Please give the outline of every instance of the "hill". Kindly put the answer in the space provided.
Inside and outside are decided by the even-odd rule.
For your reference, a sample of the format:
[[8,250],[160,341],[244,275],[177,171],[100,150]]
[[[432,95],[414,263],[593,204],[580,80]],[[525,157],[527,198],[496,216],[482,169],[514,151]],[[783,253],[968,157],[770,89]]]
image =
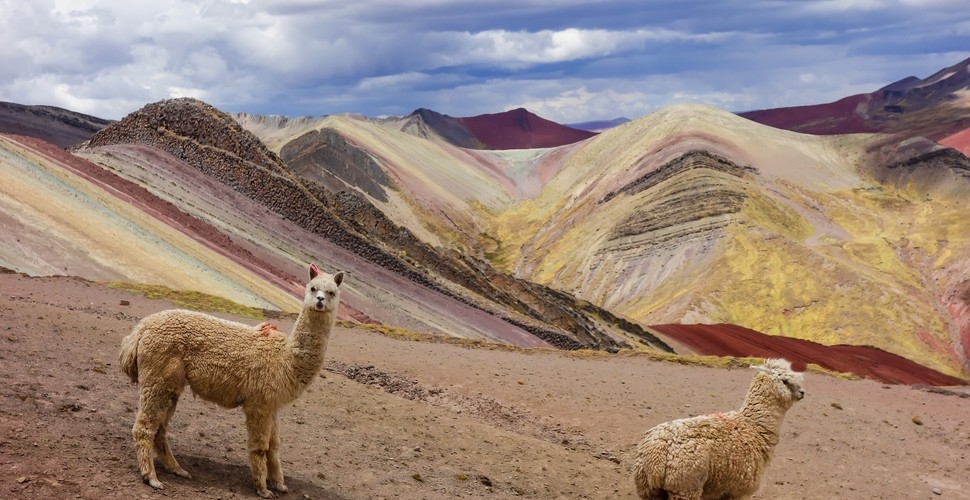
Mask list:
[[[939,155],[937,146],[911,144],[912,149],[876,145],[880,136],[822,137],[797,134],[755,124],[717,109],[678,105],[605,132],[573,149],[538,195],[497,215],[490,233],[505,251],[499,256],[508,271],[571,293],[644,324],[689,323],[730,323],[766,333],[830,344],[868,345],[881,348],[953,375],[965,374],[967,324],[961,306],[967,285],[962,276],[970,250],[959,215],[967,189],[966,157]],[[910,167],[902,168],[901,157],[909,157]]]
[[[2,241],[7,267],[34,274],[74,274],[92,279],[149,282],[232,297],[260,309],[288,311],[305,261],[350,271],[354,279],[340,317],[356,322],[528,346],[706,352],[650,325],[728,324],[769,335],[758,342],[795,339],[826,346],[856,346],[907,359],[947,376],[967,380],[970,338],[967,273],[970,239],[962,222],[968,186],[966,157],[927,139],[900,133],[814,136],[767,127],[713,108],[693,105],[670,107],[576,142],[545,148],[481,150],[453,145],[462,135],[454,128],[443,135],[427,124],[446,121],[432,111],[417,112],[405,121],[346,115],[296,119],[226,114],[198,100],[180,99],[152,103],[99,132],[68,154],[12,135],[2,139],[4,172],[17,181],[3,185],[3,213],[13,230]],[[721,335],[700,327],[701,335]]]
[[31,106],[6,102],[0,102],[0,133],[21,135],[39,138],[61,147],[67,147],[81,142],[90,138],[93,134],[112,123],[111,121],[51,106]]
[[518,108],[501,113],[486,114],[456,119],[459,123],[469,130],[474,137],[484,145],[486,149],[496,150],[542,148],[556,147],[584,140],[596,134],[592,132],[570,128],[540,117],[523,108]]
[[463,148],[481,150],[510,150],[558,147],[578,142],[594,136],[595,132],[556,123],[538,116],[525,109],[520,108],[499,113],[485,114],[469,117],[453,117],[423,108],[419,108],[406,117],[391,117],[374,121],[384,126],[405,132],[428,140],[442,142]]
[[[191,99],[178,99],[151,104],[102,131],[78,148],[79,154],[136,178],[147,179],[184,178],[185,183],[147,182],[149,190],[181,206],[203,220],[213,220],[238,241],[250,241],[248,249],[280,268],[292,257],[292,248],[278,237],[280,220],[312,241],[325,241],[327,247],[336,246],[341,251],[323,253],[306,248],[305,255],[321,259],[330,267],[356,270],[365,261],[372,287],[380,290],[389,273],[406,288],[381,291],[397,293],[401,299],[428,294],[433,317],[455,307],[475,317],[489,317],[488,328],[474,323],[445,330],[529,345],[550,344],[566,348],[618,346],[625,342],[624,333],[661,349],[667,346],[637,325],[614,318],[612,314],[595,306],[577,310],[574,297],[500,273],[483,262],[439,250],[419,240],[406,228],[397,226],[357,191],[329,191],[312,170],[289,166],[235,120],[204,103]],[[174,156],[175,161],[157,165],[148,152],[140,153],[142,159],[132,158],[142,145]],[[370,313],[377,305],[363,298],[358,308],[370,318],[388,315],[388,311]],[[442,318],[419,320],[422,327],[438,331]],[[236,205],[224,203],[232,198],[248,208],[241,218]],[[508,324],[495,330],[496,321]],[[403,322],[413,326],[414,317]],[[254,234],[265,235],[253,242]]]
[[877,132],[892,134],[902,137],[922,136],[934,141],[941,141],[966,131],[970,126],[967,113],[970,108],[970,58],[943,69],[924,79],[910,76],[870,93],[850,96],[831,103],[744,112],[740,116],[774,127],[805,133],[826,135]]
[[[954,236],[965,232],[949,206],[967,190],[964,159],[939,155],[939,147],[928,141],[899,144],[879,135],[827,138],[795,134],[765,127],[704,106],[679,106],[649,115],[581,142],[557,148],[477,153],[439,141],[391,132],[360,119],[329,117],[318,126],[331,137],[320,151],[340,151],[335,140],[351,145],[360,161],[345,163],[355,174],[330,188],[364,191],[382,212],[423,240],[482,258],[508,273],[561,290],[645,325],[671,323],[729,323],[766,333],[830,344],[870,345],[957,377],[965,377],[965,318],[946,311],[958,311],[964,285],[958,277],[967,255],[966,239],[949,237],[942,269],[925,268],[923,250],[885,260],[903,240],[903,233],[880,222],[887,212],[896,220],[909,220],[917,212],[933,219],[914,220],[919,249],[931,248],[942,230]],[[365,172],[387,174],[380,191],[364,189],[358,178]],[[318,157],[313,163],[317,171],[340,177],[339,163]],[[856,307],[877,290],[885,303],[875,310]],[[753,248],[764,253],[764,261],[784,263],[777,268],[749,259]],[[916,192],[946,193],[945,197],[925,204]],[[284,158],[295,140],[279,139]],[[838,300],[828,298],[823,290],[841,290]],[[288,161],[296,165],[310,157],[302,154]],[[934,272],[948,277],[937,283]],[[765,270],[752,276],[751,267]]]

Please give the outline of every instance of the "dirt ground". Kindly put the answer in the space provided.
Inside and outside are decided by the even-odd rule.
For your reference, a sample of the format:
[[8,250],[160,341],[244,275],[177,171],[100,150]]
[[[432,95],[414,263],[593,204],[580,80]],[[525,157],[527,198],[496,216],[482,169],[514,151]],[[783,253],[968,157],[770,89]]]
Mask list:
[[[753,372],[745,368],[717,369],[660,362],[637,356],[583,357],[545,350],[514,352],[391,339],[370,331],[336,328],[324,372],[301,399],[281,411],[282,459],[290,493],[277,497],[294,499],[467,498],[634,498],[630,470],[635,442],[646,428],[670,419],[736,408],[742,401]],[[129,433],[137,404],[137,390],[120,371],[116,358],[119,342],[139,318],[172,305],[71,278],[33,278],[3,273],[0,286],[0,498],[192,498],[205,499],[256,498],[249,477],[242,412],[223,409],[184,394],[169,434],[175,454],[194,478],[185,480],[159,469],[166,488],[156,492],[140,481]],[[937,390],[842,380],[809,372],[806,376],[807,397],[788,413],[781,439],[757,499],[970,499],[970,393],[964,388]]]

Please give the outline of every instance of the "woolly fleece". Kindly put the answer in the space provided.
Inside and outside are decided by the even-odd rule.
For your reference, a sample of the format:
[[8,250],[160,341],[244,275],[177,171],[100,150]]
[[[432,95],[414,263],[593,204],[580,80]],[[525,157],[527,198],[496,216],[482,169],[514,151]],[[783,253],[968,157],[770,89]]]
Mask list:
[[268,498],[267,476],[275,490],[287,492],[279,460],[278,409],[299,397],[321,369],[339,303],[339,286],[343,279],[343,272],[332,275],[321,273],[311,264],[303,308],[290,335],[267,334],[265,323],[254,326],[221,319],[202,313],[184,310],[167,310],[145,317],[122,342],[119,358],[124,372],[141,386],[139,408],[132,430],[142,478],[155,489],[164,488],[156,476],[152,457],[153,444],[160,461],[169,471],[186,478],[190,475],[176,462],[166,439],[167,426],[174,412],[179,397],[187,384],[198,397],[227,408],[242,407],[246,416],[251,466],[254,484],[259,495]]
[[658,425],[647,431],[637,446],[637,457],[634,467],[634,478],[638,495],[643,499],[695,500],[747,498],[757,491],[777,443],[784,415],[794,402],[804,397],[803,374],[791,370],[790,362],[782,359],[768,359],[763,366],[751,367],[759,371],[752,380],[747,396],[740,410],[676,420]]

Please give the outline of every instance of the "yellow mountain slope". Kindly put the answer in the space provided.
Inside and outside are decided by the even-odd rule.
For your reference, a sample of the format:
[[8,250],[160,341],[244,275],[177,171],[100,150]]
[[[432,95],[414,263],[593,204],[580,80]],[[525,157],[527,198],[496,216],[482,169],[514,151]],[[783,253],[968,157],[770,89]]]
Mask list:
[[[871,136],[816,137],[765,127],[713,108],[691,105],[665,109],[606,132],[586,142],[564,161],[560,173],[536,196],[495,217],[491,232],[506,252],[498,259],[519,275],[564,290],[643,323],[733,323],[768,333],[808,339],[828,344],[871,345],[895,352],[949,374],[968,374],[964,358],[952,346],[959,341],[957,328],[940,297],[958,276],[946,269],[965,267],[970,250],[970,229],[959,215],[966,212],[966,198],[952,195],[927,199],[921,191],[880,183],[862,172]],[[936,278],[951,275],[949,284]]]

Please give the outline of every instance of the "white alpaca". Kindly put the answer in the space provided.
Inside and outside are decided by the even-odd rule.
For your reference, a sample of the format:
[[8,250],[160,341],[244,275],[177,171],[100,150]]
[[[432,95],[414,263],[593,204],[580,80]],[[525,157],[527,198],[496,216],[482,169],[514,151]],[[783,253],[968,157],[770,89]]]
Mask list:
[[780,430],[785,413],[798,400],[804,397],[803,374],[792,371],[789,361],[769,358],[762,366],[752,366],[758,371],[751,383],[747,396],[740,410],[677,420],[658,425],[647,431],[637,446],[637,457],[634,467],[634,478],[638,495],[643,499],[687,500],[747,498],[758,490],[767,465],[779,440]]
[[264,323],[255,327],[188,310],[167,310],[145,317],[122,342],[119,358],[124,372],[141,386],[139,408],[132,430],[142,479],[154,488],[161,489],[163,485],[157,478],[153,461],[153,447],[164,467],[178,476],[191,477],[175,460],[166,437],[167,427],[182,392],[187,384],[197,396],[227,408],[242,407],[246,420],[251,471],[257,493],[264,498],[271,496],[266,484],[281,492],[287,492],[279,459],[278,409],[299,397],[321,369],[330,334],[336,318],[343,272],[332,275],[321,273],[311,264],[302,310],[289,336],[267,330]]

